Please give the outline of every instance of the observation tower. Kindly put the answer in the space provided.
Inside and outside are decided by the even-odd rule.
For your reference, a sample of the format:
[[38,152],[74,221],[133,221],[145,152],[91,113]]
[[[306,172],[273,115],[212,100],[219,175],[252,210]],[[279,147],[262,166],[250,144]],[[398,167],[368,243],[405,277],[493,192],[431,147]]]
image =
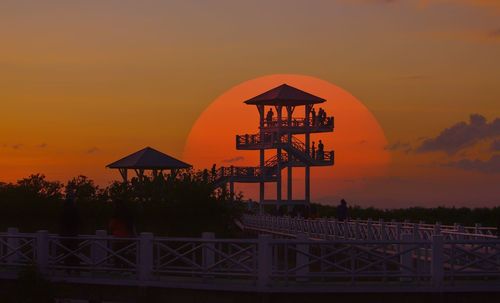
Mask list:
[[[234,183],[260,183],[259,200],[260,205],[292,206],[297,205],[308,205],[310,201],[310,167],[325,166],[332,166],[334,162],[334,152],[330,150],[325,150],[321,138],[311,138],[312,134],[333,132],[334,124],[334,119],[321,109],[315,108],[315,105],[326,102],[326,100],[285,84],[283,84],[244,102],[245,104],[257,106],[259,114],[259,132],[255,134],[248,134],[236,135],[236,150],[254,150],[260,153],[260,165],[252,167],[221,167],[217,172],[215,180],[216,186],[229,186],[230,193],[234,196]],[[293,199],[292,193],[293,187],[293,168],[305,168],[305,192],[304,199]],[[265,198],[265,183],[276,183],[276,198],[270,200]],[[282,198],[282,172],[285,168],[287,173],[286,198]],[[294,112],[300,112],[305,116],[301,117],[294,116]],[[266,153],[271,153],[270,157],[266,158]]]

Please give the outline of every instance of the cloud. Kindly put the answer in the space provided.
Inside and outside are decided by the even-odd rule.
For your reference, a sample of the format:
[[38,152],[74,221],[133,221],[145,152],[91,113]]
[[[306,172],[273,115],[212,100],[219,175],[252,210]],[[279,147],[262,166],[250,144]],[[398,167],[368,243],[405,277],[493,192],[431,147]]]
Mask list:
[[222,160],[223,163],[232,163],[244,160],[244,157],[243,156],[240,156],[232,158]]
[[500,173],[500,155],[493,155],[490,159],[485,161],[477,159],[472,160],[470,159],[461,159],[463,160],[448,162],[442,166],[448,167],[452,167],[457,168],[464,170],[471,171],[477,171],[485,173]]
[[500,140],[496,140],[492,142],[490,146],[491,151],[500,151]]
[[443,151],[450,155],[452,155],[465,148],[469,147],[482,140],[495,137],[500,136],[500,118],[497,118],[490,123],[489,124],[484,116],[477,114],[472,114],[470,117],[469,122],[460,122],[450,127],[443,130],[437,137],[425,139],[416,150],[418,153],[428,152]]
[[489,34],[491,37],[500,39],[500,28],[495,30],[494,30],[489,33]]
[[23,144],[16,144],[12,145],[12,148],[16,150],[18,150],[22,148],[23,146]]
[[36,146],[39,148],[43,148],[47,147],[47,144],[46,143],[42,143]]
[[409,75],[399,76],[398,79],[403,80],[424,80],[429,78],[430,77],[422,74],[415,74],[413,75]]
[[385,147],[385,150],[392,151],[401,151],[406,153],[410,153],[408,152],[412,151],[412,147],[410,143],[406,142],[396,141],[398,142],[389,145]]
[[92,154],[100,151],[101,150],[97,147],[92,147],[87,150],[86,151],[87,154]]

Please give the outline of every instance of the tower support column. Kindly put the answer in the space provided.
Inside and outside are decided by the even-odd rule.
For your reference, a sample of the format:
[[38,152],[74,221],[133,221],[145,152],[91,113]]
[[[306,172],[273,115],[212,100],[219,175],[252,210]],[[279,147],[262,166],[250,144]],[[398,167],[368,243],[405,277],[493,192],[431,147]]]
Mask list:
[[[261,148],[260,151],[260,175],[261,179],[259,183],[259,203],[261,210],[264,201],[265,195],[265,186],[264,181],[265,167],[265,152],[263,148]],[[264,106],[262,105],[258,105],[257,108],[258,108],[260,121],[259,120],[260,130],[260,142],[264,142]]]
[[308,205],[310,202],[310,166],[306,166],[305,169],[305,201]]
[[282,107],[283,106],[280,105],[276,106],[276,107],[278,123],[278,128],[274,138],[272,139],[278,142],[277,155],[277,172],[276,170],[277,181],[276,194],[277,200],[276,207],[277,209],[281,206],[282,202],[282,176],[281,172],[282,164],[282,150],[280,146],[281,142],[281,137],[282,115]]
[[[292,194],[293,183],[292,180],[292,166],[291,162],[292,156],[289,152],[288,157],[287,178],[287,197],[288,203],[291,203],[293,199]],[[288,126],[290,127],[292,120],[292,116],[294,108],[294,107],[290,106],[286,106],[287,112],[287,118]],[[288,135],[288,144],[292,145],[292,133],[288,131],[287,137]]]
[[[305,119],[306,119],[305,145],[306,153],[311,159],[312,157],[310,147],[310,113],[313,107],[313,105],[312,104],[308,104],[305,109],[306,111]],[[305,201],[308,205],[310,202],[310,168],[309,164],[306,164],[305,171]]]

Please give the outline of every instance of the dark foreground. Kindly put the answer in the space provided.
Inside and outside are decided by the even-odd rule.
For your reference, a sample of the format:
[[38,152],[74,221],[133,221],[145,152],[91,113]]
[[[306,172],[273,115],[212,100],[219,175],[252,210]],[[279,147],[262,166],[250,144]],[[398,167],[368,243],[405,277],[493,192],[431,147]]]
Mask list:
[[19,286],[17,281],[4,281],[0,282],[0,294],[1,302],[56,302],[52,297],[64,300],[70,299],[79,300],[86,300],[90,302],[137,302],[208,303],[253,303],[266,302],[278,303],[282,302],[295,303],[347,302],[352,303],[359,302],[368,303],[413,303],[464,302],[500,302],[500,285],[497,292],[469,293],[465,292],[441,293],[409,293],[405,292],[393,293],[353,293],[349,292],[335,293],[271,293],[261,294],[253,292],[241,292],[179,289],[151,288],[116,286],[80,285],[60,283],[51,284],[49,292],[38,289],[25,289],[23,293],[19,293]]

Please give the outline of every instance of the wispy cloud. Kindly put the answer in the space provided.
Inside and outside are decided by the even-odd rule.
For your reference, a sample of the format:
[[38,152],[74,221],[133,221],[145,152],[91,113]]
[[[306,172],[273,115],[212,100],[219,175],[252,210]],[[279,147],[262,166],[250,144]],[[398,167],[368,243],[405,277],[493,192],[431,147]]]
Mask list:
[[223,163],[232,163],[242,161],[244,160],[244,157],[243,156],[239,156],[237,157],[231,158],[222,160]]
[[492,152],[493,151],[500,151],[500,140],[494,140],[491,144],[490,148]]
[[493,30],[488,34],[492,37],[495,38],[500,39],[500,28],[498,29]]
[[405,153],[408,153],[412,151],[412,147],[410,143],[398,141],[385,147],[385,150],[392,151],[401,151]]
[[470,116],[469,122],[460,122],[450,127],[445,129],[437,136],[433,138],[425,139],[416,150],[418,152],[427,152],[442,151],[452,155],[465,148],[469,147],[482,140],[495,137],[500,136],[500,118],[497,118],[489,123],[484,116],[478,114],[474,114]]
[[472,160],[470,159],[461,159],[463,160],[448,162],[442,166],[449,167],[453,167],[469,171],[477,171],[485,173],[500,173],[500,155],[494,155],[489,159],[484,161],[477,159]]
[[402,80],[424,80],[429,78],[430,77],[422,74],[415,74],[413,75],[405,75],[397,77],[397,79]]
[[11,146],[13,147],[12,148],[16,150],[22,149],[24,145],[22,144],[15,144]]
[[86,150],[87,155],[88,154],[93,154],[98,152],[101,150],[97,147],[92,147]]
[[35,147],[42,148],[46,148],[47,146],[47,144],[46,143],[42,143],[38,145]]

